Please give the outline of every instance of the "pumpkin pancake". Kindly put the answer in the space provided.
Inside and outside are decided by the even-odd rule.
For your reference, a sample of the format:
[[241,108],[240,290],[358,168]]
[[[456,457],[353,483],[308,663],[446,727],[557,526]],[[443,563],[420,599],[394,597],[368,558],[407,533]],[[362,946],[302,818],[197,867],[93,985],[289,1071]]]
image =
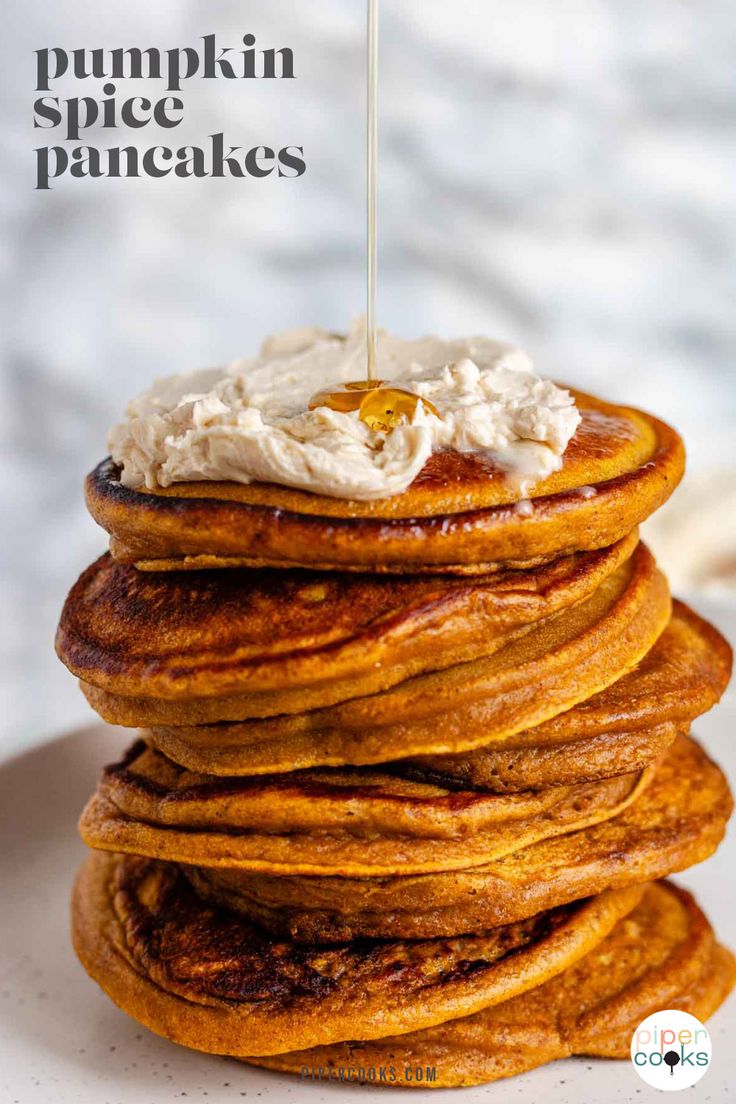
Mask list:
[[[628,1059],[633,1032],[645,1017],[663,1008],[677,1008],[705,1021],[716,1011],[736,982],[735,956],[716,942],[710,925],[690,894],[667,882],[648,885],[640,905],[616,924],[611,933],[582,959],[540,987],[468,1017],[443,1023],[427,1030],[365,1042],[355,1041],[254,1060],[255,1064],[287,1072],[320,1071],[324,1081],[337,1076],[337,1070],[354,1070],[353,1079],[359,1079],[359,1070],[378,1069],[393,1070],[389,1084],[422,1088],[447,1088],[479,1084],[522,1073],[550,1061],[577,1055]],[[417,1069],[437,1071],[433,1080],[416,1080]]]
[[601,781],[508,795],[464,792],[399,778],[375,768],[322,769],[248,779],[227,779],[188,772],[139,740],[120,763],[106,768],[96,792],[82,815],[79,829],[88,846],[190,864],[292,874],[335,874],[355,876],[417,873],[474,866],[518,851],[542,839],[583,828],[617,815],[642,793],[654,769]]
[[73,940],[82,963],[115,1002],[150,1029],[181,1044],[210,1052],[240,1056],[278,1053],[358,1037],[366,1039],[423,1028],[474,1012],[519,994],[555,976],[596,946],[641,898],[640,889],[615,891],[474,937],[451,940],[360,942],[339,947],[302,947],[273,940],[242,918],[201,903],[176,865],[143,858],[96,853],[89,857],[76,882],[73,901]]
[[531,566],[574,551],[594,549],[617,542],[667,500],[682,476],[685,461],[682,443],[674,430],[647,414],[575,392],[581,422],[564,455],[562,469],[537,484],[525,509],[515,509],[520,493],[498,462],[484,453],[436,452],[406,492],[370,503],[339,499],[270,484],[205,481],[179,484],[146,492],[124,488],[112,460],[102,461],[86,481],[87,505],[93,517],[110,534],[113,557],[147,570],[244,566],[257,567],[301,567],[364,571],[488,573],[502,565]]
[[[639,665],[605,690],[538,726],[510,735],[487,727],[483,747],[457,755],[429,756],[395,762],[386,768],[405,776],[450,787],[504,792],[566,784],[640,770],[666,750],[679,732],[687,729],[694,718],[713,706],[726,688],[731,668],[731,647],[713,627],[681,603],[675,601],[671,622]],[[354,763],[365,748],[345,749],[341,759],[335,753],[341,738],[334,722],[325,724],[319,739],[279,738],[279,733],[295,726],[293,720],[282,718],[258,725],[219,725],[184,727],[153,727],[149,737],[168,757],[194,771],[231,776],[256,774],[322,765],[344,764],[349,752]],[[242,740],[257,728],[272,738],[255,744]],[[397,750],[386,741],[384,763]],[[333,717],[335,711],[325,711],[321,716]]]
[[173,734],[213,743],[221,765],[208,773],[232,773],[223,744],[234,743],[240,762],[247,747],[248,772],[289,770],[312,765],[368,764],[416,754],[452,754],[531,727],[575,705],[611,683],[643,657],[666,626],[671,610],[666,582],[646,549],[639,545],[633,556],[602,583],[592,596],[563,613],[542,622],[488,657],[410,679],[384,692],[305,713],[290,714],[314,697],[313,689],[176,700],[125,697],[82,683],[86,697],[103,719],[123,725],[200,723],[277,710],[283,715],[235,725],[191,729]]
[[318,705],[382,690],[413,676],[493,653],[507,640],[591,595],[633,553],[638,539],[635,531],[609,549],[570,555],[534,571],[503,573],[469,580],[449,577],[420,578],[271,571],[194,572],[167,576],[146,575],[104,556],[86,570],[70,592],[61,617],[56,646],[63,661],[86,682],[116,694],[174,699],[249,693],[264,696],[280,713],[284,694],[294,687],[309,693],[309,702]]
[[715,628],[678,600],[673,603],[672,621],[639,665],[604,691],[538,727],[461,756],[433,756],[394,764],[403,776],[448,786],[506,792],[570,784],[639,770],[658,757],[693,720],[716,704],[729,683],[732,661],[731,647]]
[[616,817],[588,828],[542,841],[512,854],[477,867],[450,872],[398,877],[368,878],[279,876],[205,867],[185,868],[188,876],[201,896],[255,919],[270,930],[303,942],[337,942],[362,936],[373,937],[429,938],[489,929],[606,889],[638,884],[682,870],[710,856],[721,840],[733,804],[725,776],[694,740],[680,736],[659,766],[643,793]]

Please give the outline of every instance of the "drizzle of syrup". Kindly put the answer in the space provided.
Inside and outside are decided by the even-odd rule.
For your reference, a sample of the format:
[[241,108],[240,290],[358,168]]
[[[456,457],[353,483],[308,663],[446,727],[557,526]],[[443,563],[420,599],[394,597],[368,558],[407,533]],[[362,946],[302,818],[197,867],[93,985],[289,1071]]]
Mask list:
[[314,394],[308,404],[310,410],[322,406],[343,413],[359,410],[359,417],[371,430],[387,434],[405,420],[411,420],[419,404],[435,416],[440,417],[438,410],[430,401],[409,390],[378,380],[364,380],[345,383],[333,389],[325,389]]
[[343,384],[317,392],[308,402],[309,410],[324,406],[341,413],[359,412],[359,418],[373,431],[387,434],[404,421],[410,421],[420,403],[430,412],[439,418],[439,412],[431,402],[407,389],[392,385],[376,378],[377,348],[376,305],[377,185],[378,136],[378,38],[379,0],[367,0],[367,131],[366,154],[367,240],[367,278],[366,359],[367,379]]

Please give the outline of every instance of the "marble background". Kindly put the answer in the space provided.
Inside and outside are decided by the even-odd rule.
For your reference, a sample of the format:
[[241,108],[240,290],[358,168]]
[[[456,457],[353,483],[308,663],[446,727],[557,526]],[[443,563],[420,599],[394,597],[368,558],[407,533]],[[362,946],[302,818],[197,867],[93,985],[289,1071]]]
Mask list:
[[[4,755],[88,718],[87,707],[52,653],[51,638],[65,590],[105,542],[81,504],[81,480],[104,451],[105,431],[128,397],[157,375],[234,358],[253,349],[269,330],[314,322],[337,328],[363,309],[363,0],[53,0],[7,0],[3,7],[0,206],[2,305],[2,445],[3,515],[1,744]],[[482,331],[525,345],[543,372],[656,410],[687,434],[692,473],[688,500],[700,509],[697,524],[676,514],[665,520],[663,554],[687,584],[689,563],[706,541],[736,555],[734,483],[736,202],[736,11],[729,0],[383,0],[380,225],[380,319],[401,333]],[[33,50],[46,46],[184,46],[213,31],[223,45],[235,45],[250,30],[261,45],[294,48],[297,81],[190,81],[185,88],[186,123],[176,131],[177,143],[196,142],[221,129],[232,144],[304,145],[309,171],[297,181],[62,181],[50,192],[34,192]],[[148,131],[123,136],[123,143],[155,144]],[[113,145],[105,131],[94,129],[90,142]],[[80,94],[60,80],[59,95]],[[732,531],[722,504],[730,499]]]

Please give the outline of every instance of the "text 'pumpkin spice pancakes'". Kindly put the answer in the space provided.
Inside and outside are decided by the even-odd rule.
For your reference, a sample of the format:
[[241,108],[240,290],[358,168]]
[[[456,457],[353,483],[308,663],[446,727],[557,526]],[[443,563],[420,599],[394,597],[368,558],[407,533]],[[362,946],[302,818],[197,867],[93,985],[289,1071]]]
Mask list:
[[362,385],[365,334],[357,328],[344,337],[308,330],[269,339],[258,356],[234,366],[161,381],[134,402],[110,436],[110,456],[86,481],[89,510],[110,534],[110,551],[84,572],[67,597],[57,636],[57,651],[103,719],[142,731],[119,762],[106,768],[79,824],[93,853],[77,879],[73,905],[74,946],[88,971],[120,1006],[149,1028],[181,1044],[278,1069],[396,1066],[435,1067],[437,1088],[495,1080],[571,1054],[623,1057],[637,1022],[660,1007],[682,1008],[704,1019],[714,1012],[734,984],[734,964],[691,897],[659,879],[705,859],[717,848],[733,805],[726,778],[689,733],[691,721],[717,703],[730,677],[731,649],[714,629],[671,595],[636,527],[669,496],[682,474],[684,454],[677,434],[651,416],[561,388],[535,375],[524,353],[486,339],[404,341],[380,335],[377,384]]

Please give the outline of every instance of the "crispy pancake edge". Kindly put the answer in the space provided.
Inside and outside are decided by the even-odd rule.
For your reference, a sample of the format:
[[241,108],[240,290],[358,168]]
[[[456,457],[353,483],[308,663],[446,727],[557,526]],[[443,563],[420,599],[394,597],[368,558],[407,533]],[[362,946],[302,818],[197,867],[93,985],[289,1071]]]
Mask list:
[[[122,695],[81,682],[86,698],[104,720],[127,726],[198,725],[221,721],[250,720],[238,733],[238,743],[262,744],[275,738],[290,769],[305,766],[300,754],[314,755],[315,740],[330,740],[336,750],[331,766],[343,762],[369,763],[421,754],[449,754],[488,743],[501,722],[507,736],[546,720],[607,686],[643,657],[666,626],[672,608],[667,584],[644,545],[639,545],[631,558],[583,602],[559,615],[541,622],[488,657],[418,676],[376,695],[345,700],[345,687],[330,688],[333,704],[324,704],[325,689],[320,686],[288,690],[188,696],[187,678],[171,686],[169,697]],[[530,678],[539,684],[539,696],[532,702],[524,686]],[[430,718],[443,713],[446,721],[441,732]],[[492,685],[496,697],[487,695]]]
[[[608,688],[546,722],[457,755],[428,756],[383,763],[386,770],[413,771],[420,780],[454,782],[463,789],[478,787],[503,792],[571,783],[642,769],[673,742],[678,732],[687,731],[692,720],[715,704],[728,684],[731,668],[731,648],[716,629],[682,604],[674,602],[672,621],[640,664]],[[187,728],[157,727],[150,732],[155,744],[170,758],[193,771],[231,776],[249,776],[300,767],[342,765],[338,757],[331,757],[325,741],[314,744],[314,755],[289,755],[289,748],[256,748],[254,753],[247,744],[240,746],[238,724]],[[685,673],[679,666],[667,684],[665,663],[654,700],[642,694],[640,682],[668,650],[667,634],[678,634],[679,625],[693,644],[686,654],[698,659]],[[621,695],[633,697],[632,708],[622,708]]]
[[686,733],[692,721],[718,703],[730,680],[733,659],[730,645],[715,627],[677,599],[673,601],[672,619],[651,650],[635,668],[605,690],[542,725],[461,756],[422,757],[394,764],[401,774],[427,781],[455,782],[458,786],[508,792],[610,776],[642,768],[667,749],[679,733]]

